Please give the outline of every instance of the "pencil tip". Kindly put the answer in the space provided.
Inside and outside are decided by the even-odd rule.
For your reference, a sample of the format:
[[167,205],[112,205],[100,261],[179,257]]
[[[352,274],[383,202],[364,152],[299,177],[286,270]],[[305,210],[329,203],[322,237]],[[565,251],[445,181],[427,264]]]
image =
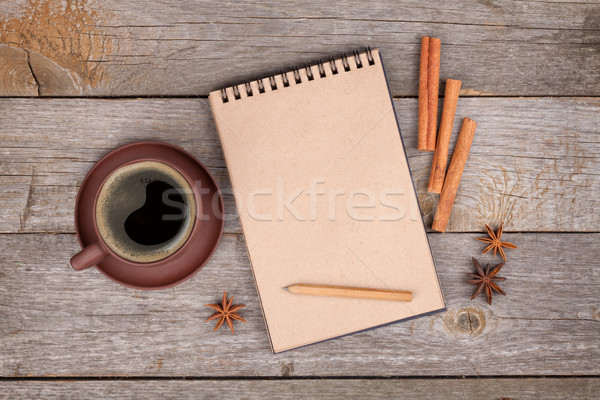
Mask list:
[[282,289],[289,290],[288,287],[285,287]]

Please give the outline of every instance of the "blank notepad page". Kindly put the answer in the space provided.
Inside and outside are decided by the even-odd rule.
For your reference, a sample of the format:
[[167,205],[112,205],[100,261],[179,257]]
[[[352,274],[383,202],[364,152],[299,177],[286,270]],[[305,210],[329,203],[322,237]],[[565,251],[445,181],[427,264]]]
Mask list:
[[[444,310],[444,304],[379,52],[371,50],[212,92],[209,98],[230,176],[250,260],[273,351],[282,351],[428,313]],[[294,295],[283,288],[295,283],[303,283],[405,290],[413,291],[413,302],[385,301]]]

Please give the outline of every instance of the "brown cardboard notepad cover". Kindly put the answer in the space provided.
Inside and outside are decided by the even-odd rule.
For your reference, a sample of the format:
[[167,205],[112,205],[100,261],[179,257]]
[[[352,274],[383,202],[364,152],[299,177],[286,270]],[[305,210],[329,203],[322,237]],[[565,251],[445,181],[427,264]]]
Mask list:
[[[444,309],[444,303],[417,200],[379,52],[375,51],[355,54],[318,65],[212,92],[209,97],[230,176],[242,227],[273,351],[278,352]],[[409,290],[414,293],[411,303],[294,295],[283,288],[294,283],[308,283]]]

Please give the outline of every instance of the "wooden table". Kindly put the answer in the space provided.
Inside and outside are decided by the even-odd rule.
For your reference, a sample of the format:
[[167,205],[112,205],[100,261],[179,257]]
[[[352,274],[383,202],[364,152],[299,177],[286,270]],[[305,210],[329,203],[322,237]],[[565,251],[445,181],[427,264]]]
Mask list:
[[[274,398],[401,397],[412,398],[594,398],[600,390],[600,15],[600,2],[508,1],[390,1],[354,2],[314,1],[242,2],[117,1],[1,0],[0,14],[0,183],[0,398],[55,396],[67,398],[109,397],[180,398],[214,397]],[[225,165],[207,101],[209,90],[368,45],[381,49],[426,223],[430,224],[438,198],[425,192],[432,154],[416,151],[418,54],[422,34],[442,38],[441,80],[451,77],[463,81],[454,138],[463,115],[478,121],[477,133],[449,225],[449,233],[429,235],[447,305],[446,312],[275,355],[271,353],[238,219],[228,220],[218,252],[198,276],[172,289],[151,292],[132,290],[110,282],[95,270],[76,273],[67,264],[79,247],[74,233],[73,208],[78,187],[90,167],[109,150],[137,140],[160,140],[184,147],[209,167],[224,191],[227,213],[236,212]],[[483,223],[495,224],[505,221],[506,239],[518,245],[503,272],[507,297],[497,297],[491,307],[481,298],[468,300],[472,287],[464,282],[471,256],[480,254]],[[204,320],[211,312],[202,305],[219,300],[223,289],[248,306],[243,315],[249,321],[234,334],[224,330],[213,333]]]

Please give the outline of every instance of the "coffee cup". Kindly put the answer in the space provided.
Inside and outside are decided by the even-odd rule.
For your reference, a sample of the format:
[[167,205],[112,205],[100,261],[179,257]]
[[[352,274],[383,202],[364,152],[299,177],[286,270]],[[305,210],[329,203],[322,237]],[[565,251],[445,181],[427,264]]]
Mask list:
[[140,263],[150,263],[166,258],[177,251],[188,239],[193,227],[196,213],[194,195],[190,185],[181,173],[167,164],[157,161],[139,161],[119,167],[109,175],[103,184],[96,200],[95,211],[96,227],[104,246],[93,242],[70,260],[74,269],[79,270],[93,266],[110,253],[97,251],[105,247],[115,254],[129,261]]
[[110,278],[127,286],[145,289],[153,289],[172,286],[190,277],[206,263],[214,251],[221,235],[223,226],[223,203],[218,187],[209,172],[190,154],[174,146],[158,142],[138,142],[118,149],[108,154],[93,167],[85,178],[77,198],[75,215],[77,233],[83,249],[71,258],[71,266],[78,271],[94,266]]

